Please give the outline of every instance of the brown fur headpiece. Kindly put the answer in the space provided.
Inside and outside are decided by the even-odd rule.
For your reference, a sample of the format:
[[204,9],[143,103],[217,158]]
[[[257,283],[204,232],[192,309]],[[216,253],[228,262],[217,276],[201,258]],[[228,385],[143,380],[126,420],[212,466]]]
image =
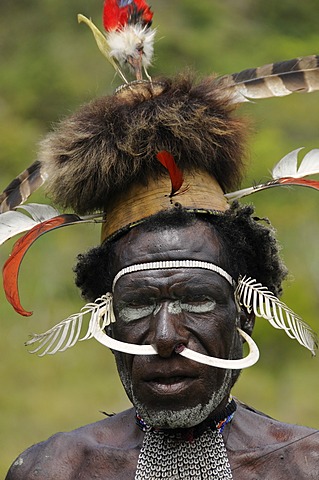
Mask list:
[[129,86],[115,94],[98,99],[83,107],[76,113],[60,123],[55,131],[47,136],[40,146],[40,159],[48,173],[48,191],[56,203],[66,207],[70,207],[80,214],[90,213],[105,208],[109,198],[120,193],[133,183],[147,184],[148,178],[156,178],[163,174],[164,168],[156,158],[157,151],[166,150],[173,155],[178,166],[185,171],[204,170],[214,176],[225,192],[238,187],[243,173],[243,149],[246,126],[244,122],[233,116],[234,107],[211,77],[197,84],[188,76],[178,76],[175,80],[163,79],[152,84],[146,82],[142,84]]

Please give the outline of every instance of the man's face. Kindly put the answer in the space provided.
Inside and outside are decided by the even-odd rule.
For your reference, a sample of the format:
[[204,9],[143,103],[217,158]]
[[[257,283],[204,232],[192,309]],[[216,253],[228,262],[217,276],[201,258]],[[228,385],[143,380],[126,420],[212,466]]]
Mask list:
[[[233,382],[231,372],[197,363],[175,353],[175,348],[181,344],[202,354],[223,358],[239,358],[240,346],[235,326],[237,312],[232,289],[226,280],[216,273],[200,269],[179,268],[170,270],[154,270],[130,273],[120,278],[115,287],[114,296],[114,308],[117,321],[113,327],[113,335],[119,340],[135,344],[153,344],[159,355],[147,356],[136,356],[120,353],[115,354],[119,372],[128,395],[144,419],[153,425],[173,428],[190,426],[199,423],[209,416],[220,404],[224,405]],[[162,260],[183,260],[188,259],[212,262],[226,270],[225,252],[217,237],[206,224],[198,220],[194,226],[155,232],[140,232],[137,227],[117,243],[116,251],[115,272],[129,265]]]

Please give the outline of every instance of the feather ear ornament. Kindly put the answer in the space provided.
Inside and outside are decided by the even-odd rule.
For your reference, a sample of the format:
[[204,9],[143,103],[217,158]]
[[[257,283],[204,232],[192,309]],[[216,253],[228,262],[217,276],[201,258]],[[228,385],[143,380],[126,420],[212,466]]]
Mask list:
[[240,306],[245,308],[249,313],[253,312],[255,316],[267,319],[272,326],[277,329],[283,329],[290,338],[295,339],[303,346],[309,349],[314,356],[319,343],[316,335],[308,325],[297,315],[271,292],[267,288],[263,286],[254,279],[245,276],[240,278],[235,292],[235,296]]
[[226,194],[224,195],[229,201],[233,201],[249,195],[272,187],[281,186],[300,186],[307,187],[319,190],[319,181],[302,178],[310,175],[319,174],[319,149],[314,149],[307,153],[304,157],[298,169],[298,155],[302,148],[300,148],[291,152],[280,160],[275,166],[272,171],[272,177],[273,179],[265,183],[257,185]]

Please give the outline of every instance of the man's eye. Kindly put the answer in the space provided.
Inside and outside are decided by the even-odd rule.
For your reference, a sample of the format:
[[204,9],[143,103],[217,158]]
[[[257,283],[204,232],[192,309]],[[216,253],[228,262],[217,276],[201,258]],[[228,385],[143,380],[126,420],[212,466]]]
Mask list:
[[132,303],[129,305],[120,307],[118,312],[119,316],[120,319],[126,323],[141,319],[148,316],[152,314],[155,308],[155,305],[140,305]]
[[214,311],[215,307],[216,307],[216,303],[214,300],[206,298],[201,297],[197,297],[199,298],[187,299],[184,300],[180,303],[182,310],[192,313],[208,313]]

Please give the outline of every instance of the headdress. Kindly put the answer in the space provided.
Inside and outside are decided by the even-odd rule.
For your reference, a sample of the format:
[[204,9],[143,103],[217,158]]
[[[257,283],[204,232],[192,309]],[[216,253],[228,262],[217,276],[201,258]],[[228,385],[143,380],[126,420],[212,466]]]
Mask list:
[[[210,77],[197,83],[188,75],[180,75],[174,79],[151,79],[147,70],[151,64],[155,31],[151,27],[153,13],[143,0],[105,0],[104,9],[105,37],[88,18],[79,15],[79,20],[90,26],[99,47],[125,83],[111,95],[93,101],[62,122],[41,144],[38,160],[11,183],[0,197],[0,242],[28,231],[15,245],[11,256],[4,266],[4,281],[7,298],[20,314],[29,315],[21,306],[17,286],[17,275],[22,258],[29,247],[39,236],[53,229],[80,222],[102,222],[102,241],[113,236],[124,227],[132,228],[159,211],[172,208],[176,200],[189,211],[218,215],[228,210],[230,201],[266,188],[283,185],[300,185],[319,189],[319,182],[303,178],[319,171],[319,150],[311,150],[297,169],[298,151],[294,151],[282,159],[273,171],[273,179],[263,184],[238,191],[244,175],[245,123],[233,114],[238,104],[254,99],[287,95],[294,92],[310,92],[319,89],[319,56],[312,56],[269,65],[222,77]],[[200,262],[192,264],[192,259],[185,259],[188,268],[206,268],[224,277],[233,286],[238,306],[266,319],[276,328],[280,328],[314,353],[317,343],[316,336],[302,320],[256,279],[244,277],[234,278],[215,264]],[[94,337],[113,348],[132,353],[132,346],[116,345],[102,332],[109,323],[115,320],[112,311],[112,292],[105,292],[104,296],[85,306],[81,313],[71,316],[43,335],[36,336],[28,344],[39,342],[38,352],[55,353],[74,345],[79,338],[83,317],[90,316],[87,338]],[[226,360],[220,365],[217,359],[204,359],[184,348],[177,352],[191,358],[225,368],[244,368],[259,359],[256,347],[248,337],[251,349],[249,358],[229,367]],[[44,183],[55,205],[74,211],[63,215],[50,205],[23,204],[31,193]],[[114,282],[122,275],[146,269],[185,267],[184,260],[175,265],[153,264],[131,265],[128,270],[119,272]],[[127,64],[136,76],[136,81],[128,82],[124,70]],[[138,353],[156,353],[151,345]]]

